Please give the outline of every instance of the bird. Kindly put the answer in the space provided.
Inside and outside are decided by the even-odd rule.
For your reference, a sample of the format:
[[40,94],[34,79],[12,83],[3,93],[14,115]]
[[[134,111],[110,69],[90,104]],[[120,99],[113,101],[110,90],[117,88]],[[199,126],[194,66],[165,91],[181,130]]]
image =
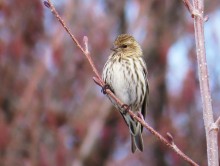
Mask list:
[[147,76],[147,67],[145,62],[143,58],[143,52],[139,44],[132,35],[126,34],[120,34],[115,40],[111,49],[112,51],[105,64],[103,70],[102,74],[102,78],[105,84],[102,90],[105,95],[107,89],[111,90],[114,94],[124,105],[119,106],[111,97],[107,96],[116,108],[120,112],[126,123],[129,129],[131,137],[131,150],[133,154],[138,148],[142,152],[144,148],[142,134],[143,126],[131,116],[127,112],[127,110],[131,109],[131,111],[137,115],[139,114],[145,117],[148,103],[149,93],[149,88]]

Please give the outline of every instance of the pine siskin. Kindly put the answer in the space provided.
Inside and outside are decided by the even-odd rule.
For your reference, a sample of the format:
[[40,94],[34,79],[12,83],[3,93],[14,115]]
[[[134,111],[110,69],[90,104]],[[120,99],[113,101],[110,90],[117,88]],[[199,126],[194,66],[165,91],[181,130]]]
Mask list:
[[[109,57],[104,67],[102,77],[106,85],[103,90],[104,91],[106,87],[112,90],[112,91],[122,102],[126,104],[127,109],[130,108],[135,113],[140,112],[145,118],[146,110],[146,106],[149,94],[148,82],[146,77],[147,71],[146,65],[142,57],[143,55],[142,50],[140,46],[134,38],[130,35],[126,34],[123,34],[118,36],[114,42],[114,48],[112,48],[112,52]],[[111,101],[120,112],[124,119],[130,130],[131,138],[131,149],[134,154],[137,147],[141,151],[143,151],[143,141],[142,136],[143,126],[129,115],[124,107],[121,107],[116,104],[115,101],[110,98]]]

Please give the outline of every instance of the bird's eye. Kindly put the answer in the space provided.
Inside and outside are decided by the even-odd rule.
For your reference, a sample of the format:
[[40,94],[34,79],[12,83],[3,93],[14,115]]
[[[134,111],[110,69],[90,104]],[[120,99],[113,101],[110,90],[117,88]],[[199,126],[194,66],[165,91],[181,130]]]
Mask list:
[[127,45],[123,44],[125,45],[120,46],[123,48],[127,48]]

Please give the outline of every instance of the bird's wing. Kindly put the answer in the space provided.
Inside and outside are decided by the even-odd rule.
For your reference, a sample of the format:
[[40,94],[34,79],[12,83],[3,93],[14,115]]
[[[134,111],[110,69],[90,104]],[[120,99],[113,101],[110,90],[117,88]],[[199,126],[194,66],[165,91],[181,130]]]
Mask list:
[[[145,77],[146,87],[146,91],[144,99],[141,110],[141,113],[143,116],[145,118],[147,110],[146,106],[147,108],[149,101],[149,86],[147,76],[147,70],[145,67],[143,72]],[[141,133],[143,130],[143,126],[141,126]]]

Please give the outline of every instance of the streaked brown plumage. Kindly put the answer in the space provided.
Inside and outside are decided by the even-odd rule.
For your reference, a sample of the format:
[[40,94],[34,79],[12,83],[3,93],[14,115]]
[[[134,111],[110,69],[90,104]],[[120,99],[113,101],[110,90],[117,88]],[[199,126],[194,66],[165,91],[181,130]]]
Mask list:
[[[125,104],[129,106],[134,113],[140,112],[145,118],[146,110],[146,106],[148,98],[149,93],[148,82],[146,77],[147,73],[147,68],[142,56],[143,56],[142,50],[136,40],[130,35],[126,34],[123,34],[118,36],[114,42],[114,48],[112,48],[112,52],[109,57],[104,67],[102,77],[105,83],[109,85],[114,94]],[[142,134],[143,128],[140,123],[133,119],[128,113],[124,113],[124,108],[119,107],[115,102],[115,101],[110,98],[111,101],[116,107],[120,112],[128,126],[130,130],[132,143],[131,147],[133,154],[137,147],[141,151],[143,151],[143,143]]]

